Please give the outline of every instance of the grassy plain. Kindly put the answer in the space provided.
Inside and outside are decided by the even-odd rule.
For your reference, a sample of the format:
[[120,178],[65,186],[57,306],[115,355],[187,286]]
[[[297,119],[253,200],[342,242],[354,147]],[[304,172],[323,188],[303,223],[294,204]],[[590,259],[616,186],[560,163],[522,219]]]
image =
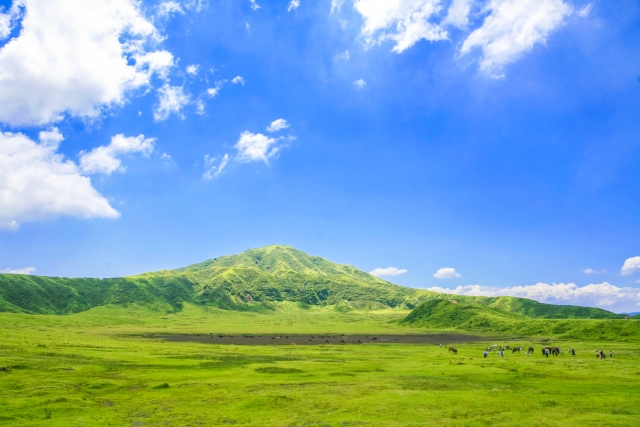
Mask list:
[[[486,343],[456,345],[459,351],[455,356],[437,346],[384,344],[341,346],[236,346],[150,340],[139,336],[146,333],[337,333],[443,333],[447,331],[412,328],[399,324],[408,311],[342,312],[325,308],[300,309],[296,304],[283,304],[276,312],[267,314],[228,311],[187,305],[177,313],[157,313],[144,308],[101,307],[75,315],[53,316],[0,313],[0,425],[15,426],[200,426],[223,425],[294,426],[483,426],[488,425],[605,426],[640,425],[640,342],[633,339],[603,341],[565,338],[543,342],[577,349],[577,357],[564,356],[543,358],[539,352],[544,336],[515,339],[488,337]],[[502,360],[493,353],[486,360],[481,356],[485,345],[507,343],[536,347],[534,356],[507,353]],[[595,359],[594,348],[614,351],[614,359]]]

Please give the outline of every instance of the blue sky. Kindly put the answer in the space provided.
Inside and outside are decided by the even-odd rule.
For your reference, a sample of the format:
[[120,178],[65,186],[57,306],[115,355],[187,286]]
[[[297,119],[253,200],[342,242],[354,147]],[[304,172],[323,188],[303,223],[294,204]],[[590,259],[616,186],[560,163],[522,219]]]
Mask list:
[[68,0],[3,0],[0,18],[0,188],[0,270],[44,275],[109,277],[177,267],[278,242],[368,271],[380,268],[385,279],[402,285],[471,294],[524,296],[548,302],[596,305],[615,310],[640,311],[640,248],[640,7],[636,1],[521,0],[287,1],[170,1],[94,0],[90,6]]

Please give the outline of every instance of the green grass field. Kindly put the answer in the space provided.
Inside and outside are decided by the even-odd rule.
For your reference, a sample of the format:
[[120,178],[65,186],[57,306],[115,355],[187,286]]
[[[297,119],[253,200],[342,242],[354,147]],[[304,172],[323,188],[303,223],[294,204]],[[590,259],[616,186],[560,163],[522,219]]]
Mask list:
[[[99,307],[76,315],[54,316],[0,313],[0,426],[200,426],[223,425],[298,426],[422,426],[426,425],[465,426],[505,425],[582,426],[640,425],[640,342],[634,336],[580,339],[558,338],[543,343],[577,348],[577,357],[564,356],[543,358],[539,351],[545,336],[516,339],[512,333],[498,339],[495,332],[487,332],[486,343],[457,344],[458,356],[434,345],[399,345],[243,346],[169,342],[139,337],[146,333],[445,333],[445,329],[433,330],[406,326],[400,323],[409,311],[345,312],[324,308],[301,309],[295,304],[283,304],[273,314],[238,312],[186,305],[182,312],[159,313],[141,307]],[[507,352],[503,360],[492,353],[486,360],[481,355],[486,344],[494,344],[532,345],[537,349],[533,357]],[[595,348],[614,351],[614,359],[595,359]],[[630,327],[637,328],[638,320],[629,320]],[[615,319],[592,322],[622,322]]]

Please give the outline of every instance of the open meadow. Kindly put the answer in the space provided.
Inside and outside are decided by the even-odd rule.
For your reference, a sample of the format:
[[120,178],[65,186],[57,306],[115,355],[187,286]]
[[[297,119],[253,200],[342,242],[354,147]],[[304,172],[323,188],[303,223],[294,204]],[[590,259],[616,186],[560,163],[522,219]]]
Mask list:
[[[59,316],[0,313],[0,426],[182,426],[237,425],[284,426],[420,426],[429,425],[462,426],[506,425],[587,426],[639,425],[640,419],[640,342],[632,336],[622,340],[520,338],[483,332],[479,342],[456,344],[457,356],[436,344],[400,344],[248,345],[220,344],[222,334],[333,334],[347,337],[351,334],[441,334],[443,344],[453,340],[449,331],[406,327],[398,322],[409,312],[394,310],[346,313],[327,308],[299,309],[292,303],[268,314],[227,311],[186,305],[182,311],[168,314],[137,307],[100,307],[78,314]],[[214,344],[195,342],[173,342],[158,338],[159,334],[215,335]],[[503,359],[492,350],[487,358],[482,357],[487,344],[523,346],[521,353],[506,351]],[[541,348],[550,344],[566,350],[563,356],[543,358]],[[597,359],[594,355],[595,348],[614,352],[614,358]],[[575,358],[565,353],[569,346],[577,350]],[[531,357],[524,355],[530,345],[536,349]],[[639,320],[628,320],[635,328]]]

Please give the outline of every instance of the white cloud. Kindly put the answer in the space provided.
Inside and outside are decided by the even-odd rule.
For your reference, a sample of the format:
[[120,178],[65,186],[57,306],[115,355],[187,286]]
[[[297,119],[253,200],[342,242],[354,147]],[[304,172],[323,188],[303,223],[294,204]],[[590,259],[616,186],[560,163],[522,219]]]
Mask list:
[[193,64],[186,67],[186,71],[190,76],[194,76],[198,74],[199,69],[199,65],[197,64]]
[[16,2],[7,12],[2,12],[4,11],[0,5],[0,40],[7,38],[10,34],[13,28],[13,21],[20,16],[20,10]]
[[19,229],[19,223],[15,220],[4,220],[0,219],[0,230],[15,230]]
[[433,277],[437,279],[442,279],[461,278],[462,276],[458,273],[456,272],[455,268],[445,267],[447,268],[442,268],[438,269],[436,273],[433,274]]
[[[490,75],[503,78],[501,70],[505,65],[516,60],[535,45],[545,43],[548,36],[562,24],[564,20],[573,10],[566,0],[453,0],[447,3],[440,0],[355,0],[354,6],[365,22],[361,29],[360,37],[368,48],[389,41],[395,42],[392,51],[400,53],[410,48],[423,39],[433,42],[450,39],[446,27],[466,28],[470,25],[469,17],[484,14],[484,22],[467,36],[460,49],[460,54],[464,56],[476,50],[480,51],[479,59],[481,70]],[[587,16],[591,9],[590,4],[577,13],[581,16]],[[443,14],[443,4],[448,4],[448,10]],[[335,13],[334,6],[339,2],[333,2],[331,13]]]
[[399,53],[409,48],[422,39],[433,41],[443,40],[447,39],[447,32],[437,24],[430,21],[433,17],[437,17],[442,8],[440,0],[404,0],[400,1],[378,0],[356,0],[354,4],[355,9],[362,15],[364,22],[361,32],[367,46],[379,44],[386,40],[391,40],[396,43],[392,50]]
[[40,220],[63,215],[85,218],[116,218],[121,215],[110,206],[109,202],[93,188],[90,178],[83,176],[75,163],[66,159],[56,151],[63,138],[57,128],[49,132],[40,132],[39,144],[20,133],[0,133],[0,224],[5,228],[14,229],[18,227],[19,222]]
[[628,258],[624,263],[622,268],[621,269],[620,274],[624,276],[630,275],[634,273],[635,272],[640,271],[640,256],[636,256],[634,257]]
[[210,88],[207,89],[207,95],[212,98],[218,95],[222,87],[227,81],[228,80],[218,80],[217,82],[216,80],[214,87]]
[[196,109],[196,114],[201,115],[201,116],[206,115],[206,106],[205,102],[201,99],[199,99],[195,101]]
[[332,0],[331,4],[331,8],[330,12],[331,14],[340,12],[344,2],[344,0]]
[[83,172],[88,174],[97,173],[103,173],[109,175],[115,171],[124,172],[126,168],[121,166],[121,160],[118,156],[129,153],[141,153],[144,157],[148,157],[154,149],[155,138],[146,138],[141,134],[136,137],[125,137],[122,133],[112,137],[111,143],[107,146],[101,146],[96,148],[89,152],[80,152],[80,166]]
[[165,1],[161,3],[157,6],[157,16],[161,18],[167,18],[174,14],[184,14],[184,11],[179,3],[175,1],[171,0],[169,1]]
[[132,90],[149,85],[153,74],[165,74],[173,64],[173,56],[168,51],[152,49],[163,39],[155,27],[140,11],[140,2],[133,0],[103,0],[81,1],[57,0],[14,0],[14,6],[21,6],[25,9],[20,34],[0,48],[0,121],[14,126],[25,125],[40,125],[58,121],[65,115],[87,118],[98,118],[105,109],[123,104]]
[[588,17],[593,8],[593,4],[591,3],[585,6],[585,7],[578,11],[578,15],[581,17]]
[[27,267],[25,268],[11,269],[7,269],[0,271],[0,273],[7,274],[12,274],[29,275],[36,271],[36,268],[32,267]]
[[588,268],[582,271],[585,274],[601,274],[606,273],[606,269],[600,270],[595,270],[591,268]]
[[289,12],[293,10],[295,10],[299,7],[300,1],[298,0],[291,0],[288,6],[287,11]]
[[242,76],[235,76],[237,77],[233,78],[231,82],[234,84],[242,84],[243,87],[245,85],[245,81]]
[[498,73],[503,66],[514,61],[536,44],[545,42],[550,33],[561,25],[565,17],[572,13],[572,8],[562,0],[490,0],[485,9],[491,13],[485,19],[481,27],[472,32],[463,43],[460,51],[462,55],[468,54],[475,49],[479,49],[483,52],[480,64],[481,70],[490,74]]
[[234,147],[239,151],[237,157],[239,161],[249,162],[256,161],[263,161],[268,164],[268,159],[274,157],[282,147],[277,145],[280,139],[272,138],[260,133],[255,134],[248,131],[241,132],[240,138]]
[[284,119],[277,119],[271,123],[267,126],[266,130],[271,133],[279,131],[290,127],[290,124]]
[[257,10],[261,8],[256,2],[256,0],[250,0],[252,10],[256,11]]
[[164,84],[158,91],[159,104],[155,108],[153,113],[155,121],[162,121],[167,119],[173,112],[183,119],[182,108],[190,102],[190,96],[184,93],[184,88],[181,86],[171,86],[168,84]]
[[336,55],[336,59],[341,60],[349,60],[350,56],[348,49],[343,52],[341,52]]
[[208,169],[203,175],[204,180],[208,181],[222,173],[229,161],[229,155],[225,154],[218,165],[216,167],[215,164],[216,158],[212,158],[207,154],[205,157],[205,164]]
[[208,7],[208,0],[187,0],[184,5],[189,9],[197,11],[195,12],[200,12]]
[[399,269],[395,267],[389,267],[387,268],[377,268],[370,272],[369,274],[379,277],[390,276],[396,276],[407,273],[407,269]]
[[457,27],[462,28],[466,27],[469,23],[469,15],[470,11],[476,0],[453,0],[445,18],[442,23],[444,25],[449,25]]
[[429,288],[430,291],[452,294],[475,296],[510,296],[526,298],[546,303],[579,305],[586,306],[594,306],[610,310],[619,311],[627,310],[640,301],[640,289],[628,287],[624,288],[617,287],[607,282],[599,284],[592,284],[580,287],[572,283],[566,284],[555,284],[538,283],[534,285],[500,288],[475,285],[459,286],[454,289],[435,287]]
[[365,80],[361,78],[353,82],[354,86],[359,90],[363,89],[366,85],[367,83]]

